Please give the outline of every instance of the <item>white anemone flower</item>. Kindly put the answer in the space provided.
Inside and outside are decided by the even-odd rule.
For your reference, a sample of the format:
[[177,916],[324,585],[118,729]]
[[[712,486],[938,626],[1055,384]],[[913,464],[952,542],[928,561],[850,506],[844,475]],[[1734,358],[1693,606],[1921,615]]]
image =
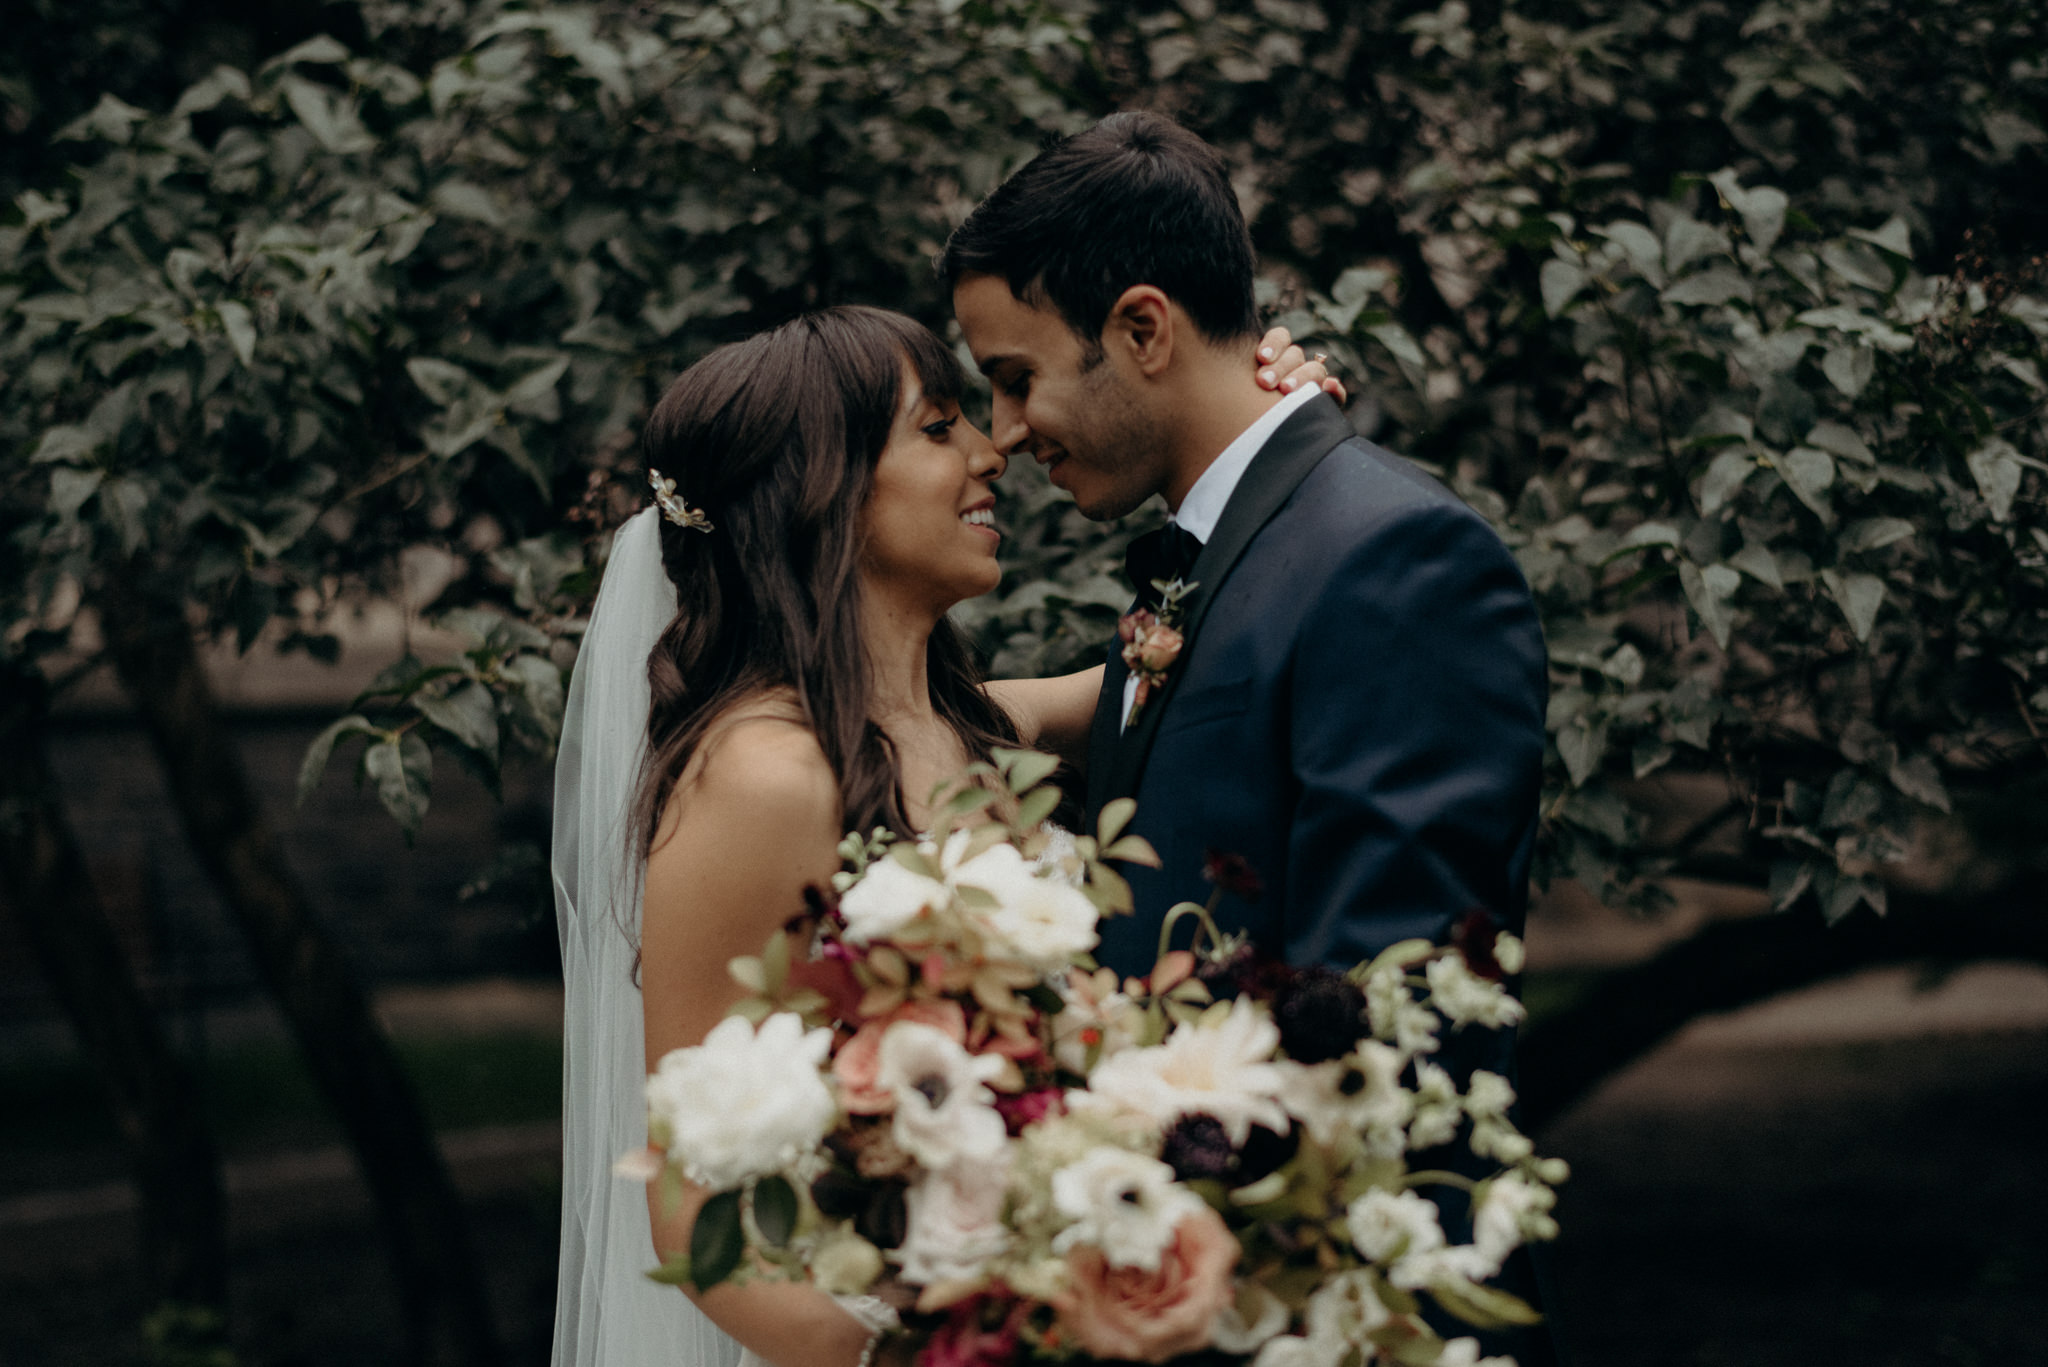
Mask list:
[[998,1056],[970,1053],[942,1030],[916,1022],[900,1021],[883,1033],[875,1081],[895,1099],[893,1137],[900,1147],[928,1169],[942,1169],[962,1160],[989,1160],[1002,1150],[1007,1134],[1001,1116],[993,1107],[994,1095],[985,1084],[1004,1073],[1005,1061]]
[[1100,1062],[1085,1092],[1069,1093],[1069,1102],[1082,1106],[1110,1106],[1137,1112],[1163,1128],[1186,1114],[1208,1114],[1220,1122],[1233,1145],[1245,1144],[1254,1123],[1285,1133],[1288,1127],[1287,1114],[1277,1100],[1284,1079],[1272,1060],[1279,1046],[1279,1030],[1262,1007],[1245,998],[1237,998],[1226,1012],[1209,1012],[1197,1021],[1180,1025],[1158,1046],[1128,1049]]
[[1078,1245],[1096,1246],[1110,1265],[1156,1271],[1180,1221],[1204,1208],[1200,1197],[1175,1181],[1172,1167],[1154,1157],[1104,1146],[1052,1174],[1054,1209],[1074,1222],[1057,1235],[1051,1247],[1060,1254]]
[[838,1118],[838,1107],[820,1069],[832,1046],[830,1029],[805,1030],[799,1015],[779,1012],[763,1021],[758,1030],[741,1018],[728,1018],[712,1029],[701,1045],[670,1051],[645,1083],[651,1132],[666,1136],[667,1153],[691,1181],[716,1191],[733,1188],[752,1178],[789,1169],[814,1150]]
[[994,899],[994,907],[969,907],[969,913],[1002,952],[1038,968],[1057,968],[1069,964],[1076,955],[1087,953],[1098,944],[1098,910],[1085,894],[1061,878],[1042,876],[1012,844],[997,844],[950,870],[948,877],[953,886],[977,888]]
[[944,883],[914,872],[896,859],[885,857],[870,864],[859,880],[845,891],[838,906],[846,924],[846,940],[860,945],[903,929],[929,908],[943,907],[950,901],[951,893]]
[[1382,1157],[1399,1157],[1406,1147],[1405,1127],[1413,1115],[1413,1098],[1399,1083],[1404,1058],[1395,1048],[1375,1040],[1366,1040],[1348,1057],[1310,1065],[1282,1061],[1281,1102],[1317,1144],[1334,1144],[1345,1134],[1362,1134],[1369,1152]]

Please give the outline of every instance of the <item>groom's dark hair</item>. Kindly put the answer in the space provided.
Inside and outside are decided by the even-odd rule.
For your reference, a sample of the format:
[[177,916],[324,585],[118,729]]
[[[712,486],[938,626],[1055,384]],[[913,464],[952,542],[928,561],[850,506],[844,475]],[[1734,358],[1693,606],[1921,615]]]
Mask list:
[[1036,306],[1051,305],[1094,353],[1114,302],[1130,287],[1149,283],[1165,292],[1211,341],[1257,336],[1260,330],[1253,289],[1254,257],[1250,237],[1223,162],[1214,148],[1170,118],[1150,112],[1122,112],[1047,148],[985,198],[952,234],[936,266],[948,292],[969,272],[1004,277],[1015,297]]

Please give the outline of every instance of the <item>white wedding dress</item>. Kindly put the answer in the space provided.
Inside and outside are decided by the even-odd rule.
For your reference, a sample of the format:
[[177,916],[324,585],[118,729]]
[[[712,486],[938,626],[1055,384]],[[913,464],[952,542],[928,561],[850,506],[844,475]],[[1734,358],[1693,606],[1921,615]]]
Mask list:
[[[647,1279],[655,1260],[644,1185],[612,1174],[618,1157],[646,1148],[644,1022],[634,963],[639,934],[641,865],[630,821],[650,706],[645,662],[676,610],[676,596],[661,564],[659,511],[651,507],[629,519],[616,536],[569,691],[556,767],[552,867],[565,988],[562,1215],[553,1367],[770,1367],[720,1330],[678,1290]],[[894,1314],[879,1302],[862,1296],[840,1302],[872,1331],[894,1322]]]

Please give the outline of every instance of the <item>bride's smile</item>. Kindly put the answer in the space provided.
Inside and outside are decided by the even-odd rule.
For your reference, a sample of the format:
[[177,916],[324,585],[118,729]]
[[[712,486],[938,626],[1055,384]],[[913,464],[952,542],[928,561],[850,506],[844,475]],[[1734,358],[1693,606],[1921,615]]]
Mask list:
[[875,465],[872,487],[863,519],[862,585],[867,601],[885,609],[939,615],[959,601],[992,591],[1000,581],[994,486],[1008,463],[980,430],[964,418],[956,402],[928,396],[907,361],[903,367],[903,398],[887,443]]

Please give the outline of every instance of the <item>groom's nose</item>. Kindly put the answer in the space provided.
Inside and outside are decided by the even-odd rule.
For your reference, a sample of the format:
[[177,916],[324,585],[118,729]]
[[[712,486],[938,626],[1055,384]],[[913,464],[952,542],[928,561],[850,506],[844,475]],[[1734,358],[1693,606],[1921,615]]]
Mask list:
[[999,452],[1007,459],[1030,453],[1032,433],[1023,416],[1023,405],[1015,399],[998,392],[994,397],[991,414],[990,438]]

